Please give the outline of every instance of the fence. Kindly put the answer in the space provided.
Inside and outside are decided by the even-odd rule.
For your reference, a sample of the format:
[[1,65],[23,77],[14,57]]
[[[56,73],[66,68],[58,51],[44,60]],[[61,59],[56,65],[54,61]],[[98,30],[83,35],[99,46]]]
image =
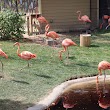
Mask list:
[[28,13],[26,12],[31,13],[36,13],[36,9],[38,6],[38,2],[37,4],[38,0],[0,0],[0,10],[5,9],[11,9],[18,12],[21,12]]

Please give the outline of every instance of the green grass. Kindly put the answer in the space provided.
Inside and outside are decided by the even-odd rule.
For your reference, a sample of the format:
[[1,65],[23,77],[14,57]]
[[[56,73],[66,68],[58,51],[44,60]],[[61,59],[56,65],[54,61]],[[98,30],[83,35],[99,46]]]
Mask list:
[[[0,41],[1,46],[2,50],[6,52],[9,58],[7,59],[0,57],[4,65],[4,73],[0,72],[0,74],[4,74],[5,78],[4,79],[0,79],[0,110],[25,110],[26,108],[31,106],[44,97],[44,96],[49,94],[54,87],[68,79],[72,77],[88,76],[97,75],[98,71],[97,70],[97,66],[100,61],[105,60],[110,61],[110,35],[109,33],[99,32],[101,33],[96,33],[91,36],[91,46],[89,47],[82,47],[78,46],[72,47],[69,48],[70,55],[69,59],[66,59],[66,53],[63,54],[63,59],[61,62],[58,57],[58,53],[62,48],[62,47],[54,49],[54,52],[52,47],[39,45],[35,43],[21,43],[21,51],[26,50],[37,54],[37,58],[30,60],[31,67],[27,68],[22,69],[24,70],[19,70],[23,67],[27,65],[26,61],[19,58],[16,54],[17,47],[13,47],[13,42],[9,41]],[[79,36],[71,36],[71,37],[79,46]],[[53,52],[53,56],[51,58],[51,56]],[[108,71],[107,72],[108,75],[110,72]],[[1,69],[1,64],[0,67]]]

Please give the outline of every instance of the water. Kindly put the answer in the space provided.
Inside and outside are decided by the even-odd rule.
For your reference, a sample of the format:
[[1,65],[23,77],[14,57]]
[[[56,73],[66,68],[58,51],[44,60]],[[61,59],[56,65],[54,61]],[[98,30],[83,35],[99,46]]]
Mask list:
[[52,106],[51,105],[50,110],[110,110],[110,81],[106,81],[105,83],[103,82],[98,83],[94,82],[89,82],[77,84],[69,86],[64,92],[64,93],[60,96],[59,97],[55,103],[56,104]]

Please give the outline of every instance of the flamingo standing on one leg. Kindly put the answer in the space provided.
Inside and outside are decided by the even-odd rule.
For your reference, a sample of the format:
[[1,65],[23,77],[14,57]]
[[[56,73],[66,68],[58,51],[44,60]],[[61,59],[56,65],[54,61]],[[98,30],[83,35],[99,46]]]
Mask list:
[[69,57],[69,53],[68,48],[70,46],[77,46],[77,44],[70,39],[68,38],[67,38],[62,41],[62,45],[64,49],[60,51],[59,52],[59,57],[61,61],[62,59],[62,52],[65,52],[67,49],[68,53],[67,59]]
[[[28,51],[24,51],[20,53],[20,46],[19,42],[17,42],[13,45],[15,46],[16,44],[18,47],[17,51],[17,55],[21,58],[28,61],[31,59],[36,57],[36,54],[34,54]],[[28,68],[29,66],[29,61],[28,63]]]
[[110,69],[110,63],[106,61],[101,61],[100,63],[99,61],[98,68],[99,74],[97,76],[97,81],[98,83],[98,79],[99,75],[102,75],[102,70],[104,70],[104,81],[105,83],[106,73],[105,75],[105,70]]
[[[8,58],[7,54],[1,49],[0,50],[0,56],[2,56],[6,58]],[[1,60],[2,68],[2,73],[3,71],[3,62]]]
[[77,12],[79,15],[78,16],[78,20],[85,23],[86,26],[87,23],[91,23],[92,22],[87,15],[85,15],[81,16],[81,11],[77,11]]
[[[60,36],[54,31],[50,31],[49,33],[50,25],[48,23],[45,27],[45,35],[48,37],[52,38],[54,40],[58,38],[60,38]],[[54,42],[53,40],[53,44],[54,46]]]

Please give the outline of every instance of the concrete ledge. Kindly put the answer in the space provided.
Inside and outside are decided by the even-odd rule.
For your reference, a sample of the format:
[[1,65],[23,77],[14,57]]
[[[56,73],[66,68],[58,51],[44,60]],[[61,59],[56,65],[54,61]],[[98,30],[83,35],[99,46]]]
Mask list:
[[[96,81],[96,76],[94,76],[92,77],[78,78],[79,79],[70,80],[63,83],[62,83],[53,89],[53,90],[47,97],[40,101],[34,106],[27,109],[28,110],[44,110],[50,106],[51,106],[52,103],[57,100],[58,97],[63,94],[66,89],[73,84],[78,84],[79,82],[79,85],[82,81],[83,83],[86,82],[86,83],[92,81]],[[104,80],[104,75],[100,76],[99,77],[99,82]],[[110,80],[110,75],[106,75],[106,80]]]

